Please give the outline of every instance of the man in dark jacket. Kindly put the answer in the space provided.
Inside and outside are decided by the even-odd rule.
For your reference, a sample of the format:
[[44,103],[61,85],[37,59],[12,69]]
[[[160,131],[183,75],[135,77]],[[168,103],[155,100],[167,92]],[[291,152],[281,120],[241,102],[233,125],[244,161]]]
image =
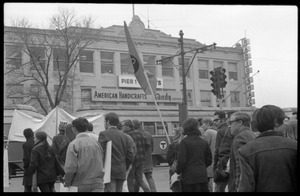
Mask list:
[[34,146],[34,134],[32,130],[33,129],[28,128],[23,131],[24,138],[25,136],[26,140],[26,141],[23,145],[22,143],[23,153],[23,157],[24,171],[23,182],[24,188],[24,192],[33,192],[31,191],[32,185],[32,180],[33,172],[32,174],[29,168],[31,155],[31,152]]
[[241,147],[238,151],[240,158],[241,175],[238,191],[243,192],[298,192],[297,161],[297,142],[288,138],[284,137],[282,133],[273,130],[281,125],[282,125],[285,115],[282,109],[273,105],[265,105],[257,111],[256,116],[255,114],[256,127],[260,133],[254,140]]
[[214,192],[224,192],[228,182],[228,177],[226,180],[222,181],[219,180],[215,177],[223,174],[217,169],[217,164],[219,160],[219,150],[221,143],[222,140],[225,134],[228,127],[226,120],[225,112],[223,111],[216,111],[214,114],[213,121],[214,125],[217,129],[217,133],[215,147],[215,152],[211,152],[214,153],[214,163],[213,168],[214,176],[215,188]]
[[133,139],[128,135],[118,130],[116,126],[120,123],[118,115],[112,112],[105,115],[105,125],[106,131],[100,131],[98,140],[102,147],[105,153],[106,151],[106,144],[108,141],[112,141],[111,169],[111,182],[105,184],[105,192],[122,192],[123,184],[126,178],[126,171],[132,163],[134,159],[135,153],[135,145]]
[[55,154],[58,155],[59,153],[60,145],[62,144],[64,136],[65,130],[67,125],[68,124],[64,122],[60,122],[59,127],[59,134],[53,137],[52,144],[52,148]]
[[208,183],[207,168],[212,162],[212,154],[208,142],[203,139],[199,137],[201,133],[198,128],[198,124],[197,119],[189,118],[184,121],[182,126],[184,130],[183,134],[187,136],[180,141],[178,148],[178,162],[176,174],[181,174],[182,178],[182,192],[209,192]]
[[233,183],[232,184],[231,191],[236,193],[238,184],[239,184],[240,172],[239,156],[237,152],[239,148],[251,141],[256,137],[256,135],[251,129],[250,131],[250,126],[251,116],[244,112],[235,112],[235,113],[231,115],[229,122],[229,123],[231,134],[234,138],[232,144],[230,152],[230,170],[233,172],[230,172],[230,178]]

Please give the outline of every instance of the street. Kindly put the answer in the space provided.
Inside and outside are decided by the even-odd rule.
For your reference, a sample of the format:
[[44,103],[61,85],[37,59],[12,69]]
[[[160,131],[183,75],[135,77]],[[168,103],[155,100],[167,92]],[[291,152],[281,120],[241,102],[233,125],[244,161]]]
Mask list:
[[[156,186],[157,191],[160,192],[171,192],[169,188],[169,175],[168,171],[169,167],[168,168],[167,164],[162,164],[160,165],[155,167],[154,169],[153,176]],[[14,177],[10,179],[10,183],[9,187],[5,187],[4,190],[4,192],[23,192],[24,188],[22,185],[22,177]],[[59,190],[60,184],[56,182],[55,187],[56,192],[60,192]],[[144,177],[144,179],[146,183],[146,179]],[[142,192],[142,190],[140,187],[140,191]]]

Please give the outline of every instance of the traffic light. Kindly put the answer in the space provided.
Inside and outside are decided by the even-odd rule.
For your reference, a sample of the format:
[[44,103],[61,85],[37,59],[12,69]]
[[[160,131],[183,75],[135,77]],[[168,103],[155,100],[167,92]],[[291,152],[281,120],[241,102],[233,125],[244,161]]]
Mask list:
[[226,79],[227,77],[225,73],[226,71],[226,69],[222,68],[220,69],[219,80],[220,88],[225,88],[227,83]]
[[217,99],[220,95],[220,88],[218,83],[219,75],[219,71],[216,69],[212,71],[210,71],[210,74],[213,76],[209,79],[212,81],[211,86],[214,88],[211,91],[213,94],[217,96]]

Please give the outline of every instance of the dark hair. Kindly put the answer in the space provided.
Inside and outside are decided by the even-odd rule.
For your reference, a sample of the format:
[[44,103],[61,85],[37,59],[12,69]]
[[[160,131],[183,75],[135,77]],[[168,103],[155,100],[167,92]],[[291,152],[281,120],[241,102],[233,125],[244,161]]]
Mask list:
[[134,125],[132,121],[130,120],[126,120],[122,121],[122,123],[123,124],[130,127],[132,130],[134,127]]
[[109,123],[109,124],[113,126],[117,126],[118,125],[120,121],[119,122],[119,117],[116,113],[112,112],[108,113],[105,115],[105,121]]
[[253,132],[259,132],[257,128],[256,113],[257,115],[258,110],[255,110],[252,114],[251,123],[250,121],[251,129]]
[[34,134],[31,128],[26,128],[28,129],[24,129],[23,134],[26,139],[32,138],[34,135]]
[[88,125],[87,130],[88,128],[88,131],[92,132],[93,130],[93,124],[89,122]]
[[184,130],[183,134],[186,135],[201,135],[201,133],[199,129],[198,128],[199,124],[197,120],[193,118],[189,118],[184,121],[182,126]]
[[45,145],[44,146],[47,153],[47,154],[44,155],[46,160],[47,160],[47,161],[51,159],[53,153],[50,146],[49,145],[47,141],[47,134],[43,131],[38,131],[36,132],[35,133],[35,137],[41,141],[41,142],[45,142]]
[[35,133],[35,137],[40,140],[43,141],[47,141],[47,134],[43,131],[38,131]]
[[285,114],[283,110],[280,108],[276,106],[272,105],[265,105],[257,111],[255,119],[257,124],[256,125],[258,126],[256,126],[259,132],[262,132],[270,130],[274,130],[275,127],[282,125],[285,118]]
[[237,121],[238,120],[241,120],[243,125],[247,127],[250,127],[250,123],[251,119],[250,115],[244,112],[236,112],[231,115],[232,116],[236,116]]
[[133,127],[135,130],[140,128],[141,126],[141,124],[139,120],[136,119],[132,121],[133,125]]
[[223,111],[217,111],[213,114],[215,115],[219,115],[218,116],[220,119],[224,119],[225,117],[225,112]]
[[202,118],[198,118],[197,120],[199,124],[199,126],[202,126],[203,125]]
[[120,121],[117,126],[116,126],[118,130],[122,130],[122,123]]
[[89,123],[87,119],[83,117],[80,117],[72,121],[72,125],[77,129],[77,131],[81,133],[81,132],[85,132],[86,131],[88,127],[88,123]]

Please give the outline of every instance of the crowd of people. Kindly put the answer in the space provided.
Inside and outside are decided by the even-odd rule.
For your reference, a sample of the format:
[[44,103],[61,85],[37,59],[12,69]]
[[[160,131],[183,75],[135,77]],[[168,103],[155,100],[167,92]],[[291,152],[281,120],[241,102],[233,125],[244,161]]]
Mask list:
[[[171,143],[168,148],[166,160],[170,167],[169,171],[170,181],[176,177],[178,183],[174,184],[169,188],[174,192],[297,192],[297,113],[295,119],[287,121],[287,117],[281,108],[273,105],[266,105],[254,111],[251,116],[247,113],[239,111],[216,111],[213,117],[208,116],[197,119],[187,118],[180,127],[174,129],[174,135]],[[51,146],[47,140],[47,135],[44,131],[33,132],[29,127],[23,131],[26,141],[23,145],[24,176],[23,178],[24,192],[36,191],[38,186],[41,192],[55,192],[54,185],[56,181],[62,182],[65,187],[76,186],[79,192],[124,192],[124,184],[129,192],[139,192],[140,188],[145,192],[157,192],[153,172],[152,155],[153,147],[153,137],[148,131],[143,129],[139,121],[130,119],[121,121],[116,113],[110,112],[104,117],[105,129],[97,135],[93,133],[93,124],[81,116],[70,123],[59,126],[59,134],[53,138]],[[108,141],[112,141],[110,182],[104,184],[104,159]]]

